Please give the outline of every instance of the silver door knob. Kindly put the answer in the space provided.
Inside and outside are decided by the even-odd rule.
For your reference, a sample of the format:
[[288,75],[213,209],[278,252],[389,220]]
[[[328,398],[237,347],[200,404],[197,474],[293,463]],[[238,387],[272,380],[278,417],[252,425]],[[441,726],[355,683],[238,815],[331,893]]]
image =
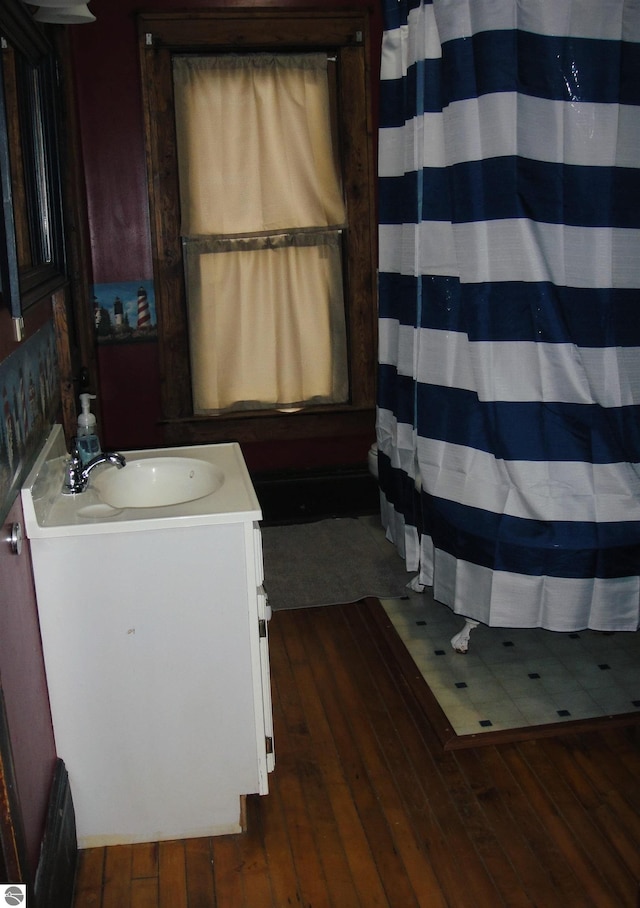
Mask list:
[[22,528],[20,523],[16,522],[11,524],[9,529],[10,529],[9,535],[6,540],[8,542],[12,552],[17,555],[21,555],[23,537]]

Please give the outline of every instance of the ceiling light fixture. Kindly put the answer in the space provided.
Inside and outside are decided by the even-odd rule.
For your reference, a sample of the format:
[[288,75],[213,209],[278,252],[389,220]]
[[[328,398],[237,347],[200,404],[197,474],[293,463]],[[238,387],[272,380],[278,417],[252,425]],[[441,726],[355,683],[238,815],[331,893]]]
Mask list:
[[78,24],[92,22],[97,19],[88,8],[88,0],[81,2],[77,0],[22,0],[32,9],[38,7],[33,15],[34,21],[43,23],[66,24]]

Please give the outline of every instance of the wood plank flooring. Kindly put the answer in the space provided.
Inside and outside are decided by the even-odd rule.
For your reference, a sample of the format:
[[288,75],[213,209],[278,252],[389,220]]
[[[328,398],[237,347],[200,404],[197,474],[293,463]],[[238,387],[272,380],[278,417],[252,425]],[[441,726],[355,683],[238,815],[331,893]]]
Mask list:
[[640,908],[640,737],[638,725],[445,751],[394,654],[394,645],[374,616],[381,607],[374,599],[353,605],[276,612],[270,625],[276,752],[276,764],[268,797],[250,796],[247,803],[248,831],[242,835],[83,850],[76,885],[75,908],[377,908],[525,908]]

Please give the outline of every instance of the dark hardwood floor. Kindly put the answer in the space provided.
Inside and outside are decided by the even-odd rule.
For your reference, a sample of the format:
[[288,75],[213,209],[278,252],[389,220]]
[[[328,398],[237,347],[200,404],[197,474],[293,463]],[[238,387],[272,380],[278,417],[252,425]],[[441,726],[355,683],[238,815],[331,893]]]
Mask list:
[[640,873],[640,736],[638,724],[445,751],[374,613],[381,607],[374,599],[354,605],[276,612],[270,625],[277,763],[268,797],[251,796],[247,803],[248,830],[244,835],[93,849],[81,853],[74,908],[350,908],[425,906],[429,908],[521,908],[637,908]]

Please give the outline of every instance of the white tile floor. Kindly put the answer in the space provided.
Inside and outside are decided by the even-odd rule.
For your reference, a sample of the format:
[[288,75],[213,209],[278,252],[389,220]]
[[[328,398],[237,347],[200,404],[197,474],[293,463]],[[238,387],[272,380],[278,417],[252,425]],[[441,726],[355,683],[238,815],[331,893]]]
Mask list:
[[435,602],[428,589],[422,594],[410,593],[406,598],[382,600],[382,604],[447,717],[457,735],[462,735],[640,711],[640,632],[607,634],[587,630],[572,634],[561,634],[539,629],[515,629],[491,628],[481,625],[472,631],[469,652],[465,655],[455,653],[449,639],[464,626],[464,621],[446,606]]

